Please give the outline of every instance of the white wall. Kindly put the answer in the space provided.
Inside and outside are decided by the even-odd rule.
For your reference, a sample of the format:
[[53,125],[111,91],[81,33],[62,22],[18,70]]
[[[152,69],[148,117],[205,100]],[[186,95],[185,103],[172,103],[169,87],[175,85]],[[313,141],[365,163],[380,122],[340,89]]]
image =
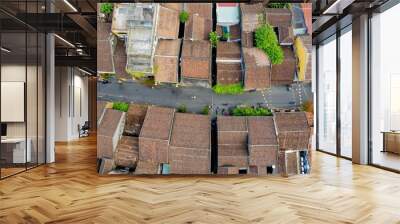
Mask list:
[[55,98],[55,124],[56,128],[55,137],[55,141],[69,141],[79,138],[78,125],[83,125],[88,119],[88,78],[77,69],[69,67],[56,67],[56,80],[55,87],[56,85]]

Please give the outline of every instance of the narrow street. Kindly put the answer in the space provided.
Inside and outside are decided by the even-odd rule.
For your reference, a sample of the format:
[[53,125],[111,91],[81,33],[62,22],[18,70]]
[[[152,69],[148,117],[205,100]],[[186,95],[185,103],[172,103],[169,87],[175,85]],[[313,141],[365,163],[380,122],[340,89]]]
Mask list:
[[[213,108],[226,108],[240,104],[253,105],[262,105],[271,108],[291,108],[300,106],[299,95],[296,89],[292,87],[290,91],[286,86],[275,86],[268,90],[261,91],[247,92],[240,95],[218,95],[214,93],[212,89],[197,87],[180,87],[164,86],[148,87],[136,82],[126,82],[122,84],[118,84],[116,80],[112,80],[111,83],[103,84],[98,82],[98,99],[106,101],[122,101],[138,103],[144,103],[170,107],[176,107],[180,105],[185,105],[189,111],[195,112],[199,112],[206,106],[213,105]],[[311,91],[310,85],[303,85],[301,94],[303,102],[313,94],[304,94]]]

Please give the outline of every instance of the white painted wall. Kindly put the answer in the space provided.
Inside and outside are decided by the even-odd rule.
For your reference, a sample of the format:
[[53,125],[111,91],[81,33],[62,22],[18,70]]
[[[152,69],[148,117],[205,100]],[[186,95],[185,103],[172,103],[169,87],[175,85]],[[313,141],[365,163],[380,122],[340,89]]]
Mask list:
[[85,121],[88,121],[88,78],[76,68],[66,67],[56,67],[56,80],[55,84],[56,88],[55,95],[55,124],[56,128],[55,135],[55,141],[69,141],[79,138],[78,125],[83,125]]

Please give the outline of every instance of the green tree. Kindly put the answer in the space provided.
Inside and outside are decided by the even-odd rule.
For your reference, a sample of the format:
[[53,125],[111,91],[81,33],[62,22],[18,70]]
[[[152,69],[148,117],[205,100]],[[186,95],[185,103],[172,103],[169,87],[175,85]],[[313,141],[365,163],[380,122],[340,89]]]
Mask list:
[[219,38],[216,32],[217,31],[213,31],[209,33],[209,39],[212,47],[215,47],[213,48],[217,47],[218,41],[219,43]]
[[177,111],[178,112],[182,113],[186,113],[187,112],[187,108],[185,104],[182,104],[178,106]]
[[203,108],[201,113],[205,115],[209,115],[209,106],[207,105],[206,104]]
[[182,11],[179,15],[179,19],[181,23],[184,23],[188,21],[189,17],[189,13],[186,11]]
[[114,102],[112,108],[112,109],[121,111],[126,112],[127,112],[129,108],[129,104],[125,102]]
[[214,86],[213,89],[215,93],[221,95],[219,94],[237,95],[242,94],[244,90],[242,85],[240,84],[230,84],[226,85],[218,84]]
[[104,14],[109,15],[113,12],[113,4],[111,3],[102,3],[100,7],[100,12]]
[[237,107],[233,109],[232,114],[234,116],[272,116],[272,113],[270,109],[261,107],[256,107],[256,108],[245,106],[247,107]]
[[256,47],[264,51],[268,56],[272,63],[273,64],[280,64],[282,63],[284,59],[284,55],[283,51],[278,42],[278,40],[275,32],[274,31],[273,27],[267,24],[264,24],[255,30],[255,37]]

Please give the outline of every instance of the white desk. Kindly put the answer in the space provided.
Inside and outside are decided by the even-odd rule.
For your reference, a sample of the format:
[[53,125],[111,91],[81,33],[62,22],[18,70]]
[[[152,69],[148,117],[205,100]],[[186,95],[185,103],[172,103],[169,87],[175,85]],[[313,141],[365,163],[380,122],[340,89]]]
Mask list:
[[25,149],[25,138],[2,138],[1,140],[1,144],[10,146],[14,145],[13,150],[13,157],[12,162],[15,163],[20,163],[31,162],[31,156],[32,158],[31,149],[32,142],[30,138],[27,138],[27,143],[26,152]]

